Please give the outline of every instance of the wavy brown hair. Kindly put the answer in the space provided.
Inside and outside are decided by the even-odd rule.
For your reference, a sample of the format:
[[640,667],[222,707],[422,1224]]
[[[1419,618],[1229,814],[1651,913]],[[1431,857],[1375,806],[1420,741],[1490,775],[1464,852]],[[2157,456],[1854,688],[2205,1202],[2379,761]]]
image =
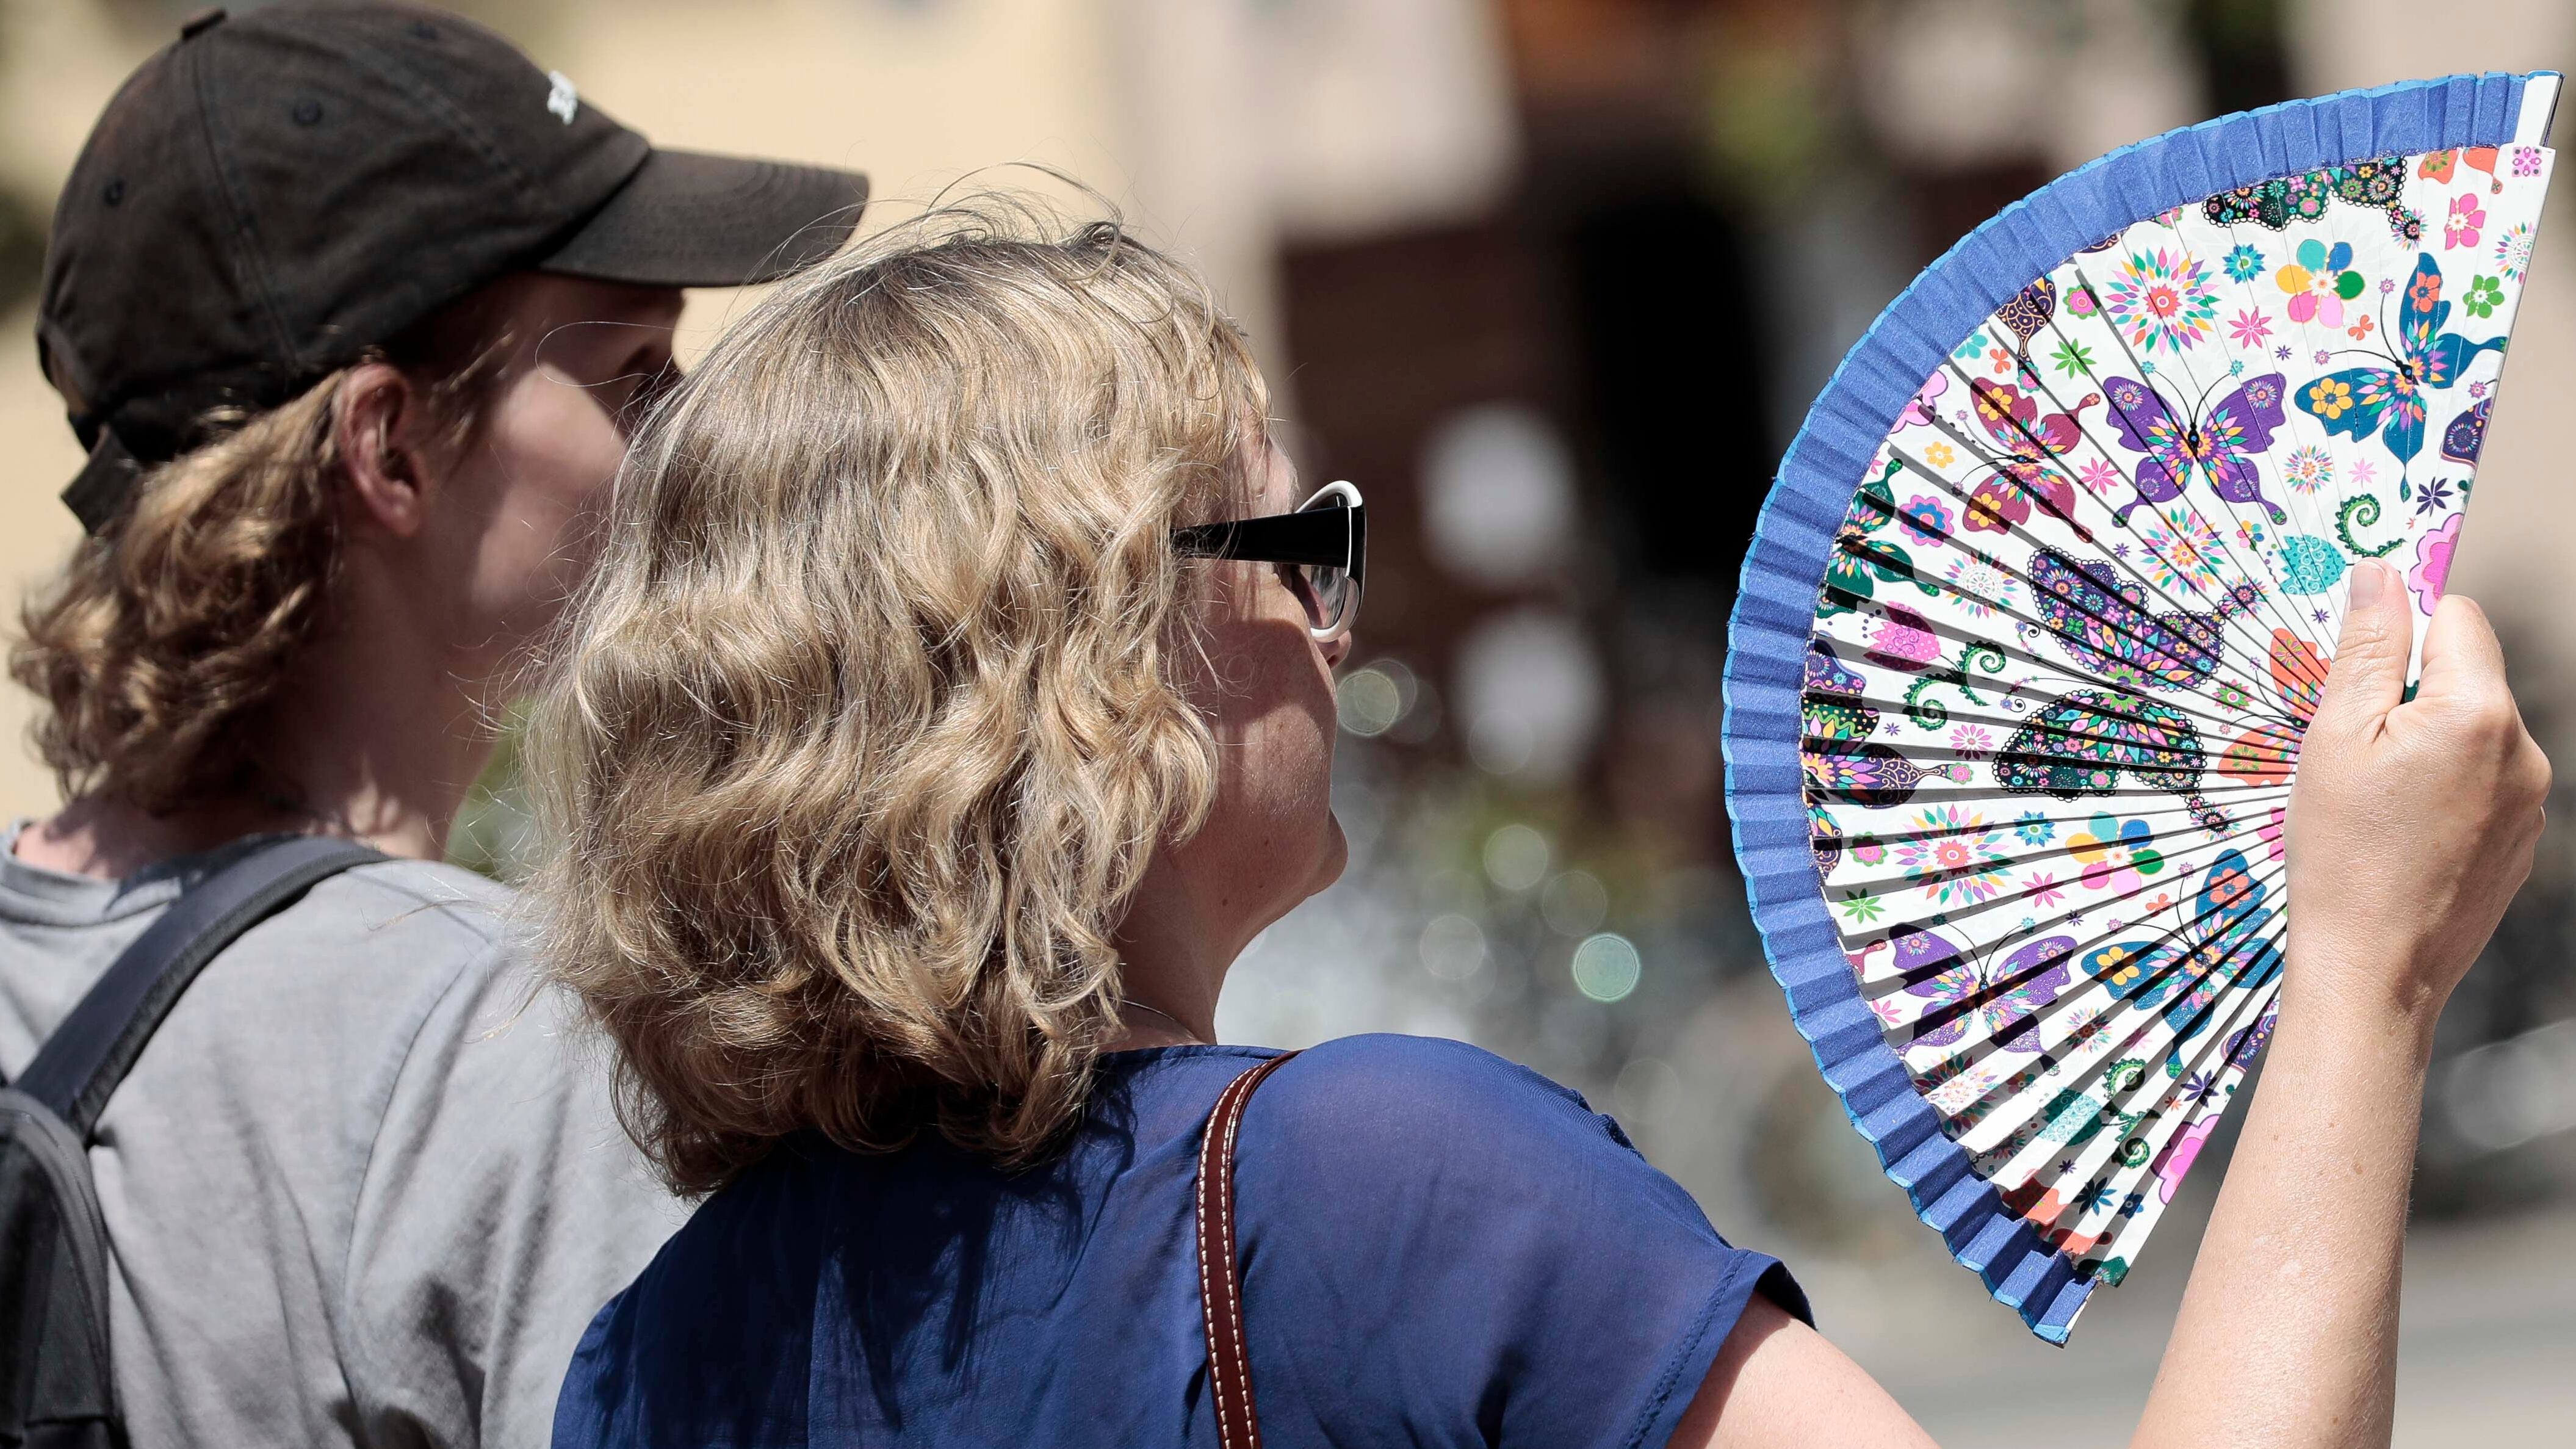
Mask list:
[[1010,1166],[1038,1156],[1082,1110],[1098,1050],[1116,1028],[1115,927],[1155,845],[1203,819],[1217,772],[1211,732],[1176,683],[1175,657],[1192,639],[1169,528],[1246,497],[1268,399],[1245,342],[1189,271],[1105,222],[1064,232],[1028,202],[991,198],[935,212],[781,285],[723,336],[645,428],[619,481],[603,560],[567,615],[529,724],[528,775],[548,849],[531,888],[552,972],[578,992],[619,1049],[620,1106],[630,1132],[678,1189],[711,1191],[800,1129],[861,1151],[896,1148],[926,1129]]
[[[10,673],[44,705],[30,732],[66,796],[102,793],[157,813],[287,783],[264,775],[259,757],[262,712],[289,678],[294,661],[323,625],[340,551],[335,416],[351,367],[332,372],[286,404],[261,413],[222,409],[199,420],[210,440],[141,476],[120,510],[21,604],[21,632],[10,649]],[[454,304],[369,356],[411,373],[432,416],[432,445],[451,455],[467,444],[509,349],[497,289]]]

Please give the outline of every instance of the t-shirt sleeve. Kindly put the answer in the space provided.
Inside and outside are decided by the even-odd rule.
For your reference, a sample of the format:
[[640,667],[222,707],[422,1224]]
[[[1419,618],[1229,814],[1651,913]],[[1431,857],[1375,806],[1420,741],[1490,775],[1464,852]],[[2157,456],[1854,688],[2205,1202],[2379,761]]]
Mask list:
[[400,1070],[371,1152],[354,1215],[347,1279],[354,1397],[375,1441],[523,1447],[549,1444],[556,1399],[575,1346],[604,1302],[628,1284],[687,1215],[685,1207],[660,1188],[615,1121],[604,1063],[575,1028],[574,1007],[559,991],[534,992],[515,955],[502,950],[460,979],[425,1022]]
[[1356,1037],[1314,1048],[1273,1075],[1254,1098],[1240,1127],[1237,1190],[1248,1341],[1265,1434],[1285,1442],[1478,1442],[1507,1447],[1662,1449],[1750,1298],[1759,1292],[1804,1319],[1806,1300],[1777,1259],[1729,1245],[1679,1184],[1647,1163],[1613,1122],[1549,1080],[1465,1044],[1407,1037]]

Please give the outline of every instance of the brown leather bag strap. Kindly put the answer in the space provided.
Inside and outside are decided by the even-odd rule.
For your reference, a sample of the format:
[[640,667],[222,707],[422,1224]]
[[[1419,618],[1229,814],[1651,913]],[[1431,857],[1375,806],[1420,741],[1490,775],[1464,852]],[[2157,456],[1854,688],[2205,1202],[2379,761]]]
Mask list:
[[1221,1449],[1259,1449],[1261,1441],[1244,1328],[1234,1222],[1235,1142],[1240,1120],[1252,1093],[1268,1075],[1296,1055],[1293,1051],[1265,1060],[1239,1075],[1218,1098],[1204,1130],[1196,1183],[1197,1241],[1204,1324]]

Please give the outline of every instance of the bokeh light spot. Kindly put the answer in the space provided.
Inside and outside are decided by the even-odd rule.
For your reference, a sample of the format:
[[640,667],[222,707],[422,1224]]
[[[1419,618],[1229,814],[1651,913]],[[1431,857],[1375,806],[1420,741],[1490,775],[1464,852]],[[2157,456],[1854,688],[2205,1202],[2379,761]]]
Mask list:
[[1634,990],[1641,976],[1642,962],[1634,945],[1624,937],[1614,933],[1600,933],[1587,938],[1577,947],[1572,960],[1571,971],[1575,985],[1586,996],[1604,1003],[1620,1001]]
[[1397,681],[1381,668],[1373,665],[1343,675],[1337,686],[1337,713],[1341,728],[1354,735],[1372,737],[1383,734],[1402,717],[1404,704],[1403,692]]
[[1500,827],[1487,837],[1483,852],[1483,862],[1487,877],[1504,890],[1525,891],[1537,887],[1546,877],[1552,854],[1547,838],[1529,825],[1515,823]]
[[1568,938],[1581,938],[1599,929],[1607,915],[1608,899],[1606,888],[1598,878],[1586,871],[1574,870],[1558,875],[1548,882],[1541,896],[1542,915],[1551,929]]
[[1483,969],[1486,959],[1486,944],[1483,930],[1473,919],[1457,914],[1444,914],[1433,919],[1423,928],[1419,944],[1420,958],[1426,970],[1435,977],[1449,981],[1461,981],[1471,978]]

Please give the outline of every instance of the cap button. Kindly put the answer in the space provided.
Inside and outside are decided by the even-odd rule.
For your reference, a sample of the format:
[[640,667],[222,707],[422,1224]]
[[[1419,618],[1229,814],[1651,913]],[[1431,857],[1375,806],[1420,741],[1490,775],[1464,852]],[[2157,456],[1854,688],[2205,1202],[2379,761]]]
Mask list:
[[196,13],[183,21],[180,28],[180,35],[183,40],[190,39],[226,20],[229,12],[222,7],[210,7]]

